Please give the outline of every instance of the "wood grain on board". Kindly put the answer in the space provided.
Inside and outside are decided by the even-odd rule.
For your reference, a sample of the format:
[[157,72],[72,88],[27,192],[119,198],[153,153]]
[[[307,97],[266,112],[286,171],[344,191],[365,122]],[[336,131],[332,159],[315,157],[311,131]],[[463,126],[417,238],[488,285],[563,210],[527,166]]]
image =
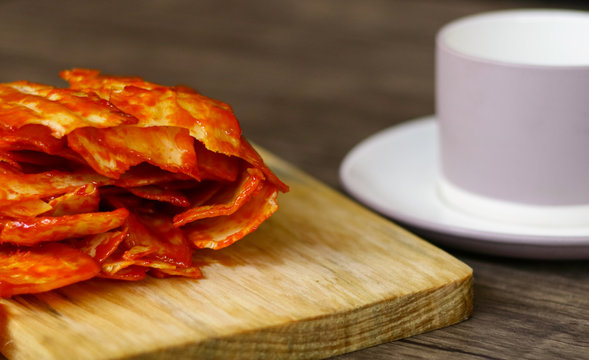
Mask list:
[[59,359],[140,358],[169,359],[189,356],[224,359],[239,358],[323,358],[447,326],[466,319],[472,311],[472,270],[455,258],[358,205],[292,166],[265,152],[265,158],[281,178],[291,186],[291,191],[279,197],[280,209],[254,233],[228,248],[218,251],[203,251],[197,260],[202,266],[205,278],[197,281],[188,279],[148,279],[135,283],[94,280],[42,294],[19,296],[1,302],[4,319],[2,326],[2,352],[10,359]]

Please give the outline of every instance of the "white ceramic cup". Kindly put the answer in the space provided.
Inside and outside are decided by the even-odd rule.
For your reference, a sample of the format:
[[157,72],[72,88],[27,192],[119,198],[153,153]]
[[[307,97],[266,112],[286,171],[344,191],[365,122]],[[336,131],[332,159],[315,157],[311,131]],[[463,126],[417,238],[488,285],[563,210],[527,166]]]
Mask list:
[[459,210],[502,221],[545,226],[572,226],[589,225],[589,12],[561,10],[511,10],[476,15],[459,19],[443,27],[438,34],[436,46],[436,110],[440,132],[440,166],[439,193],[447,204]]

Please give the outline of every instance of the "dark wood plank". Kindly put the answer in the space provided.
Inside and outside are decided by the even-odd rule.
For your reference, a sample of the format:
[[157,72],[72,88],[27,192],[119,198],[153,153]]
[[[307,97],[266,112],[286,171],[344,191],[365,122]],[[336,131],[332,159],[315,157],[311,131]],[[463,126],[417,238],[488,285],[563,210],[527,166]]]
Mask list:
[[[383,128],[434,112],[433,75],[435,32],[445,23],[457,17],[482,11],[519,7],[549,7],[588,8],[586,2],[577,1],[399,0],[239,1],[166,1],[162,0],[94,1],[6,1],[0,1],[0,82],[22,79],[59,84],[58,70],[75,66],[98,68],[108,73],[137,74],[154,81],[169,84],[183,83],[197,88],[207,95],[223,99],[233,105],[249,138],[335,188],[339,189],[338,169],[340,162],[350,148],[365,137]],[[558,358],[589,359],[589,264],[585,262],[560,262],[526,261],[488,257],[447,249],[475,269],[475,305],[473,318],[459,325],[341,356],[341,359],[411,358],[419,359],[444,358],[469,359]]]

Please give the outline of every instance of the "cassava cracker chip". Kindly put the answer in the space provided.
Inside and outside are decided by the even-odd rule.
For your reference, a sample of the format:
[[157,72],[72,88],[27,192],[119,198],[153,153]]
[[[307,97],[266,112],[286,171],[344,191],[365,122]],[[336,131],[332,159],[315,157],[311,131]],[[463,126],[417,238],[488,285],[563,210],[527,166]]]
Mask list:
[[107,76],[91,69],[72,69],[60,74],[71,86],[63,88],[23,81],[0,84],[0,297],[7,297],[27,293],[43,292],[96,277],[132,281],[140,280],[149,275],[159,278],[174,276],[199,278],[204,275],[191,258],[202,248],[219,249],[228,246],[253,231],[278,209],[277,194],[289,189],[266,165],[263,160],[245,138],[230,106],[220,101],[209,98],[185,86],[165,86],[145,81],[138,77]]

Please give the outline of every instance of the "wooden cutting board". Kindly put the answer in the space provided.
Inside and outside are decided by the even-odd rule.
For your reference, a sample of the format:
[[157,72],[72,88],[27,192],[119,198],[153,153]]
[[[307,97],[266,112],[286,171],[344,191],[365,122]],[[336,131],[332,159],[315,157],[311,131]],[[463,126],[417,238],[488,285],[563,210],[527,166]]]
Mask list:
[[265,160],[292,189],[279,197],[280,209],[254,233],[228,248],[218,251],[204,251],[200,260],[205,278],[197,281],[186,279],[149,279],[136,283],[96,280],[37,295],[18,296],[0,301],[0,344],[4,355],[10,359],[97,359],[130,358],[153,359],[202,358],[232,359],[323,358],[406,337],[453,324],[466,319],[472,311],[472,269],[448,254],[362,207],[288,164],[264,152]]

